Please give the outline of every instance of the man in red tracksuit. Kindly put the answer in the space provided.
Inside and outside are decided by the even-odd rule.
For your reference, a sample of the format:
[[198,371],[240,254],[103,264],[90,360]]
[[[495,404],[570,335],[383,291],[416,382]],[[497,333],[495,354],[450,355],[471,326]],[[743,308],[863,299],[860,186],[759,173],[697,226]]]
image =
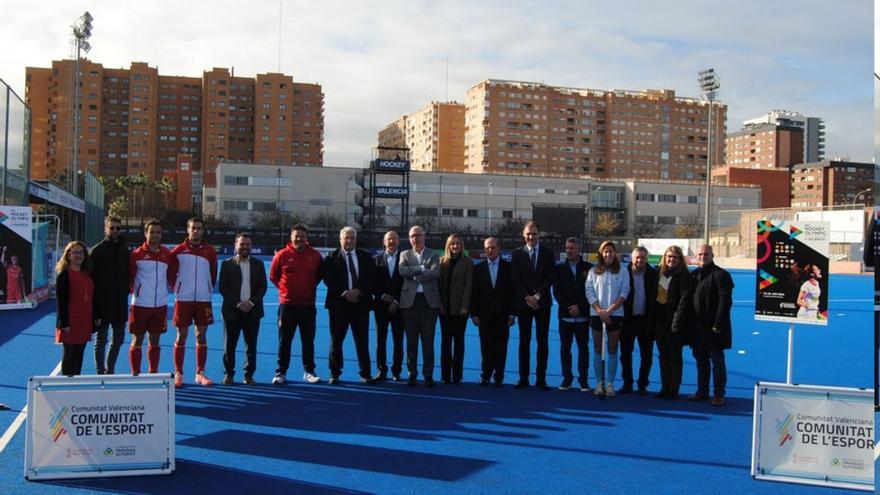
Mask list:
[[213,385],[213,381],[205,375],[204,370],[207,357],[206,333],[208,325],[214,323],[211,302],[213,287],[216,281],[217,267],[217,254],[213,247],[203,242],[204,222],[201,218],[194,217],[187,220],[187,238],[172,250],[172,264],[170,268],[169,277],[176,296],[173,319],[173,323],[178,330],[174,349],[175,387],[181,387],[183,382],[183,369],[186,341],[190,325],[194,323],[196,330],[196,354],[197,364],[195,382],[205,386]]
[[303,380],[309,383],[320,383],[320,378],[315,374],[314,343],[316,323],[316,287],[321,282],[320,269],[322,257],[318,251],[308,245],[307,236],[308,232],[305,226],[298,224],[291,228],[291,242],[276,253],[271,264],[269,276],[271,281],[279,290],[278,331],[278,366],[272,383],[277,385],[284,384],[290,360],[292,342],[297,326],[299,326],[304,373]]
[[145,243],[129,254],[129,275],[131,298],[129,321],[129,331],[132,335],[129,357],[132,375],[136,376],[141,373],[142,347],[145,335],[149,332],[149,344],[148,351],[149,373],[157,373],[160,356],[160,336],[167,331],[167,306],[169,279],[169,269],[172,257],[171,252],[161,244],[162,227],[159,221],[153,220],[145,225]]

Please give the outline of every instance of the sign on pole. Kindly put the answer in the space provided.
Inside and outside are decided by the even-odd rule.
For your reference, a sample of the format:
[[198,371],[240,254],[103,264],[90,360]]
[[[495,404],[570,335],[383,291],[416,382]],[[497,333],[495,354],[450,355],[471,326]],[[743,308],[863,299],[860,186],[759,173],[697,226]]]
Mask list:
[[819,325],[828,325],[828,286],[830,227],[829,222],[797,222],[786,220],[759,220],[757,224],[757,254],[755,319]]
[[138,376],[109,375],[68,377],[37,376],[30,379],[28,385],[28,411],[25,452],[25,479],[32,480],[161,474],[170,474],[175,470],[174,388],[172,375],[151,374]]
[[874,416],[870,404],[873,399],[871,390],[760,382],[755,385],[753,444],[751,474],[755,479],[874,491]]

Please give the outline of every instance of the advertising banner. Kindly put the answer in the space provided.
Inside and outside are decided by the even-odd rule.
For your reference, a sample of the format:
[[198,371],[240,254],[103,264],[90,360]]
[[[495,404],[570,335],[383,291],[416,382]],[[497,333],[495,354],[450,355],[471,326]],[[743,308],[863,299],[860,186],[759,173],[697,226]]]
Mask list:
[[880,271],[877,266],[877,260],[880,259],[880,207],[875,207],[869,226],[868,232],[866,236],[866,242],[864,246],[865,251],[864,256],[866,265],[874,267],[874,311],[880,310]]
[[174,388],[171,376],[154,374],[133,377],[116,375],[65,377],[31,377],[28,388],[28,413],[25,458],[25,476],[28,480],[156,474],[170,474],[174,469]]
[[0,264],[0,309],[33,308],[30,298],[32,277],[32,211],[30,207],[12,206],[0,206]]
[[395,160],[387,159],[377,159],[372,162],[372,169],[379,172],[395,172],[402,173],[410,170],[410,163],[408,160],[394,159]]
[[757,224],[757,253],[755,319],[819,325],[828,325],[828,293],[830,226],[828,222],[795,222],[787,220],[759,220]]
[[405,186],[377,186],[375,190],[375,197],[380,198],[404,198],[408,197],[408,188]]
[[760,479],[874,491],[874,415],[869,405],[873,400],[871,390],[760,382],[755,386],[753,447],[751,473],[755,479]]

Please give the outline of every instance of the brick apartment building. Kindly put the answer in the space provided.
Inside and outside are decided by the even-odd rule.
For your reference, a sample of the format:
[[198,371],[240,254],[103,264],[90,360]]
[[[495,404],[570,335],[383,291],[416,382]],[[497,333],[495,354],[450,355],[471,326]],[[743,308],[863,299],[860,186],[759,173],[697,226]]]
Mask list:
[[[202,172],[206,184],[214,184],[214,170],[220,161],[283,165],[323,166],[324,95],[320,85],[295,82],[291,76],[273,73],[259,74],[254,77],[241,77],[224,68],[214,68],[198,77],[160,75],[157,68],[135,61],[128,68],[112,69],[88,60],[80,60],[81,90],[80,96],[81,124],[79,155],[80,168],[102,176],[113,177],[143,173],[152,180],[179,169],[178,160],[185,155],[190,170]],[[74,60],[52,61],[52,68],[26,67],[26,101],[33,111],[31,158],[32,178],[64,181],[72,160]]]
[[406,147],[410,149],[409,155],[412,171],[464,172],[464,144],[465,106],[455,102],[431,102],[415,112],[401,117],[388,125],[378,133],[378,142],[380,147]]
[[822,160],[824,161],[794,165],[791,172],[791,204],[792,208],[805,207],[820,207],[837,205],[870,204],[873,200],[872,192],[875,186],[874,167],[871,163],[852,162],[837,160]]
[[[673,90],[647,90],[643,91],[582,89],[551,86],[542,83],[495,80],[480,81],[466,92],[464,153],[465,172],[647,180],[696,181],[705,180],[707,156],[710,152],[708,138],[709,103],[698,99],[677,97]],[[724,163],[727,107],[722,102],[713,102],[711,155],[713,164]]]

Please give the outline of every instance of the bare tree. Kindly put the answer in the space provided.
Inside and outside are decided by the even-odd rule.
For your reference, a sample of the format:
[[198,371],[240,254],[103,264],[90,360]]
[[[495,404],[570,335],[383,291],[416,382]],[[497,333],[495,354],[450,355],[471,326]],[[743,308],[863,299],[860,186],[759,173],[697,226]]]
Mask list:
[[689,239],[696,238],[702,233],[702,227],[700,219],[694,216],[687,217],[682,217],[680,221],[675,226],[673,229],[673,234],[676,238],[683,239]]
[[597,215],[592,229],[595,234],[601,237],[608,237],[619,232],[622,224],[621,220],[618,217],[611,213],[600,213]]

